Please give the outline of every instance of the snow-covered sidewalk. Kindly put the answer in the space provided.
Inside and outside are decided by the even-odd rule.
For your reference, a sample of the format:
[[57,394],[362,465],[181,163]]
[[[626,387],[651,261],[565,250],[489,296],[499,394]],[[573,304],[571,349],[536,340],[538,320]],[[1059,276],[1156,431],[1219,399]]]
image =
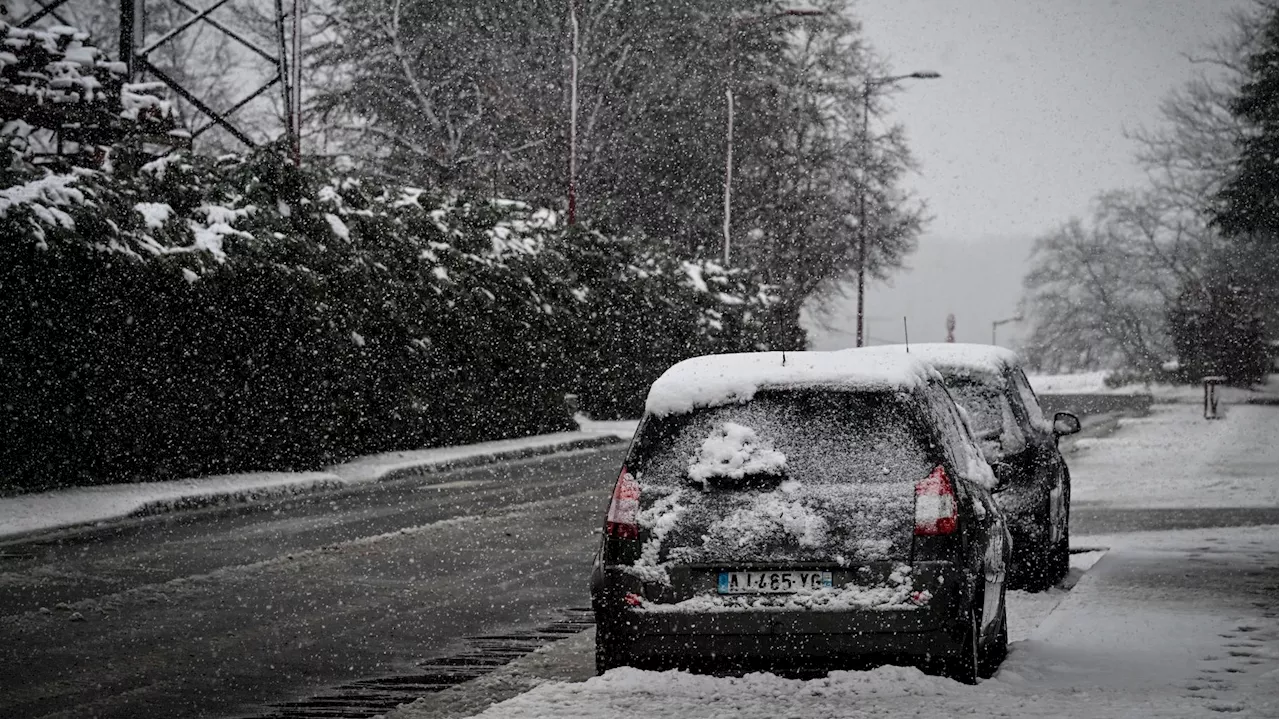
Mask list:
[[189,508],[238,503],[282,497],[502,461],[514,460],[543,454],[602,446],[619,442],[625,428],[592,425],[577,432],[567,432],[441,448],[386,453],[358,458],[319,472],[260,472],[146,483],[133,483],[74,488],[0,497],[0,539],[39,532]]

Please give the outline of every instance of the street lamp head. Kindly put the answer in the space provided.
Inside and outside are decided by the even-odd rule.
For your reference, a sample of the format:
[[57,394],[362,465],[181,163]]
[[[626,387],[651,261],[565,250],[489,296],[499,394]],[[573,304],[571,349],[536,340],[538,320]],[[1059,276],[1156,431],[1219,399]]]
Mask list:
[[933,71],[920,71],[909,74],[908,77],[918,79],[936,79],[941,77],[940,73]]

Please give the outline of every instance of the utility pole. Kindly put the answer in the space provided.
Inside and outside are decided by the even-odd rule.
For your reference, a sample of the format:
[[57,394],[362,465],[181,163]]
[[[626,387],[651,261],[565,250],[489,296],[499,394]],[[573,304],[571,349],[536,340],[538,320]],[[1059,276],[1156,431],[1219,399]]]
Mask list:
[[904,75],[870,78],[864,81],[863,92],[863,117],[861,137],[861,181],[859,189],[858,214],[859,222],[856,326],[856,347],[864,347],[864,319],[865,275],[867,255],[868,232],[867,213],[867,198],[869,181],[870,147],[869,117],[871,93],[874,87],[893,84],[908,79],[935,79],[941,77],[939,73],[930,71],[920,71]]
[[576,192],[577,146],[578,86],[578,67],[579,27],[576,15],[576,0],[568,0],[569,19],[571,34],[570,65],[570,103],[568,177],[567,199],[568,203],[567,222],[570,227],[576,223]]
[[1015,316],[1003,319],[992,321],[992,345],[997,345],[997,328],[1002,325],[1015,322],[1020,322],[1023,318],[1021,314]]

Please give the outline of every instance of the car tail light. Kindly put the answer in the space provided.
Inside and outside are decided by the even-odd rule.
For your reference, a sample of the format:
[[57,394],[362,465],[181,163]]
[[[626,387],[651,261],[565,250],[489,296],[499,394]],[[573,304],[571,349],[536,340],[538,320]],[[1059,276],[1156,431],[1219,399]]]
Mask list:
[[610,536],[628,539],[637,539],[639,534],[638,520],[640,487],[638,483],[624,466],[615,486],[606,521],[606,533]]
[[915,524],[914,535],[919,536],[945,535],[954,532],[957,524],[957,504],[952,485],[943,467],[938,466],[927,477],[916,484],[915,513]]

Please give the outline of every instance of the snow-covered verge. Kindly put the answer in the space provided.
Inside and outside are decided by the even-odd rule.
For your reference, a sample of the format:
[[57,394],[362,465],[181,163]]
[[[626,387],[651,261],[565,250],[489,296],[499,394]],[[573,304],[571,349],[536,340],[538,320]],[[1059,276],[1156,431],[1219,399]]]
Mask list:
[[68,489],[0,497],[0,539],[40,532],[192,508],[257,501],[405,477],[565,451],[610,445],[620,440],[614,435],[583,432],[569,432],[470,445],[388,453],[358,458],[320,472],[266,472],[144,483],[130,483]]
[[1186,404],[1155,404],[1147,417],[1120,418],[1120,430],[1106,437],[1086,437],[1075,440],[1069,462],[1072,478],[1072,501],[1074,505],[1092,504],[1136,508],[1167,507],[1276,507],[1278,500],[1276,474],[1280,453],[1280,414],[1274,406],[1234,405],[1226,408],[1221,419],[1205,421],[1198,406]]
[[[1028,374],[1028,381],[1037,394],[1046,395],[1074,394],[1091,395],[1151,395],[1154,401],[1164,403],[1201,403],[1203,399],[1203,385],[1180,385],[1161,383],[1132,383],[1111,387],[1107,382],[1110,373],[1106,371],[1058,375]],[[1262,385],[1248,389],[1233,387],[1218,387],[1220,402],[1229,404],[1246,403],[1274,403],[1278,397],[1276,375],[1271,375]]]

